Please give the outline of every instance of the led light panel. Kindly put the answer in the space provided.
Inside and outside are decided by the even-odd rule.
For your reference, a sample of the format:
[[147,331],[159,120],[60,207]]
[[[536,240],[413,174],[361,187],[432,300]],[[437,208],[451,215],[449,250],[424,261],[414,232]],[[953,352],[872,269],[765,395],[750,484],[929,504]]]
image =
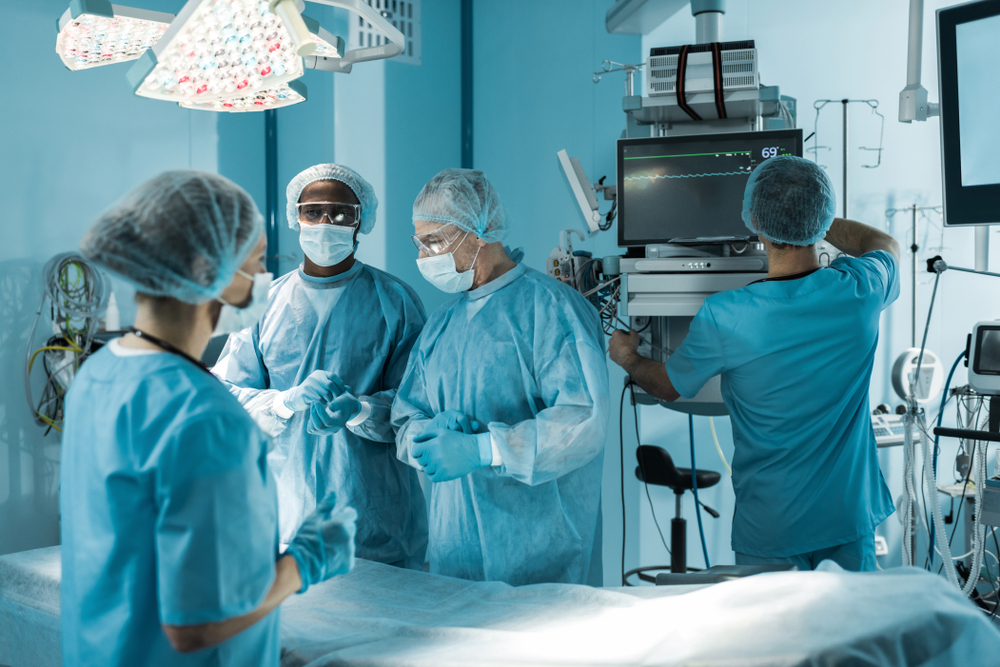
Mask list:
[[340,37],[332,34],[320,26],[319,22],[303,14],[302,18],[307,27],[312,34],[316,45],[316,49],[311,55],[316,57],[337,58],[342,58],[345,48],[345,41]]
[[269,0],[189,0],[161,41],[144,53],[127,75],[137,95],[183,103],[204,103],[235,98],[246,99],[301,77],[304,71],[302,59],[293,53],[291,37],[278,16],[269,10]]
[[111,5],[107,2],[78,0],[61,17],[58,24],[59,30],[56,42],[56,51],[67,68],[74,71],[134,60],[158,42],[170,26],[174,15]]
[[217,100],[213,102],[180,102],[179,105],[184,108],[223,112],[250,112],[281,108],[307,101],[307,90],[305,85],[298,81],[291,81],[276,88],[262,91],[250,96],[231,99]]

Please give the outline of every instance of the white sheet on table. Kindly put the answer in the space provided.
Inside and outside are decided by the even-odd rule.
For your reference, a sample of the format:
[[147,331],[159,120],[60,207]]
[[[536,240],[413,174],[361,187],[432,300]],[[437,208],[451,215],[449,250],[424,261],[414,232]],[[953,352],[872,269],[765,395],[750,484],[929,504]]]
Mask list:
[[928,665],[981,664],[985,656],[1000,656],[1000,631],[943,579],[914,568],[864,574],[847,573],[827,562],[817,571],[762,575],[708,587],[609,589],[553,584],[513,588],[504,584],[468,582],[361,561],[352,574],[319,585],[285,603],[282,614],[283,667],[466,665],[833,665]]

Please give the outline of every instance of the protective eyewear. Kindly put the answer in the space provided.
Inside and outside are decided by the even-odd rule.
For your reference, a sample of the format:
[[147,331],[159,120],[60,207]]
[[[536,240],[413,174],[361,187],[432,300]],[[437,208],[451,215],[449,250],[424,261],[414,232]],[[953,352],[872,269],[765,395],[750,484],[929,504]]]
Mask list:
[[444,253],[463,233],[464,231],[453,225],[446,225],[436,230],[422,234],[416,234],[411,236],[412,241],[417,250],[423,253],[427,256],[434,256]]
[[326,221],[330,224],[347,227],[354,227],[359,225],[361,214],[361,206],[357,204],[352,204],[336,202],[307,202],[297,204],[298,216],[299,221],[311,225],[320,224]]

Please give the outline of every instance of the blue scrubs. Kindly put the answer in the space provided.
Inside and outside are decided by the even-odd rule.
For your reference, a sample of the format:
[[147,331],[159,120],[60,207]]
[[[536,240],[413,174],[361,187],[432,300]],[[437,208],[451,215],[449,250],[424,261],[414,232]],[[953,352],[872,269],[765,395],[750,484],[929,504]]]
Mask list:
[[175,651],[160,626],[209,624],[245,614],[259,607],[273,583],[278,546],[275,486],[267,467],[267,440],[222,383],[177,354],[123,349],[114,342],[91,357],[82,366],[67,395],[61,466],[62,583],[61,588],[62,653],[64,665],[139,666],[206,665],[279,665],[279,611],[275,611],[235,637],[213,647],[186,656]]
[[868,535],[895,510],[879,467],[869,405],[869,387],[878,339],[880,314],[899,294],[898,263],[891,254],[878,250],[858,258],[839,257],[831,266],[797,279],[768,281],[710,296],[692,322],[688,336],[665,366],[672,383],[681,395],[691,399],[712,376],[721,375],[721,392],[731,416],[735,449],[732,466],[736,505],[731,542],[735,552],[759,558],[789,557],[854,542]]
[[400,459],[419,467],[410,454],[414,437],[420,434],[434,415],[455,409],[479,421],[488,432],[500,460],[460,478],[432,485],[428,556],[431,572],[472,580],[503,581],[513,585],[549,582],[601,584],[600,504],[603,457],[609,409],[608,376],[601,330],[596,310],[573,289],[520,264],[492,282],[459,295],[432,314],[418,340],[391,411]]
[[[272,286],[267,309],[258,325],[231,335],[213,372],[230,385],[230,390],[275,442],[268,461],[278,484],[281,541],[288,544],[318,501],[335,490],[338,502],[355,508],[359,515],[355,551],[359,558],[414,568],[423,566],[427,540],[426,505],[416,472],[397,460],[389,411],[412,348],[426,319],[422,304],[413,290],[391,275],[357,261],[347,272],[326,279],[307,276],[301,268],[278,279]],[[309,410],[282,417],[273,407],[281,392],[300,384],[315,370],[335,371],[363,402],[362,422],[355,420],[333,436],[309,434]]]

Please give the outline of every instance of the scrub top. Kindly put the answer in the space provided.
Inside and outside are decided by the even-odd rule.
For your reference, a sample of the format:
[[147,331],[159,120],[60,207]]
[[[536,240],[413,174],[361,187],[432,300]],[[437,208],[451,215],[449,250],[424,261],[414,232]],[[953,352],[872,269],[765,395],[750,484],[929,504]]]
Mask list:
[[61,623],[63,664],[112,666],[279,665],[279,610],[223,643],[191,654],[174,651],[160,625],[194,625],[221,621],[251,612],[262,603],[273,582],[278,549],[276,493],[267,464],[267,440],[222,382],[177,354],[123,348],[116,340],[90,357],[80,369],[68,393],[62,447],[60,500],[62,543]]
[[[300,268],[281,277],[271,287],[267,308],[259,324],[231,335],[213,372],[228,384],[231,392],[275,442],[268,461],[278,486],[280,537],[287,544],[319,500],[334,490],[339,504],[356,508],[359,518],[355,540],[357,557],[410,568],[423,567],[427,540],[426,505],[416,472],[396,459],[390,409],[411,351],[426,318],[421,302],[413,290],[392,275],[356,261],[347,272],[327,278],[309,276]],[[298,385],[317,369],[336,372],[362,402],[362,412],[337,434],[310,434],[309,411],[282,414],[275,406],[282,392]]]
[[426,428],[431,417],[453,408],[477,420],[488,433],[495,452],[494,465],[477,469],[459,479],[432,484],[428,557],[431,572],[471,580],[503,581],[512,585],[552,582],[600,585],[602,580],[600,507],[603,458],[609,410],[608,374],[598,313],[579,293],[560,282],[519,265],[491,282],[458,296],[432,313],[413,351],[392,410],[399,458],[419,468],[411,453],[414,438]]
[[879,467],[869,402],[869,387],[878,339],[880,314],[899,295],[898,262],[889,252],[876,251],[857,258],[839,257],[830,266],[793,280],[771,280],[709,296],[691,323],[689,334],[665,366],[671,381],[680,395],[691,399],[713,375],[721,375],[721,395],[730,412],[735,449],[731,468],[736,500],[731,546],[737,552],[759,557],[785,557],[852,542],[864,537],[895,510]]

